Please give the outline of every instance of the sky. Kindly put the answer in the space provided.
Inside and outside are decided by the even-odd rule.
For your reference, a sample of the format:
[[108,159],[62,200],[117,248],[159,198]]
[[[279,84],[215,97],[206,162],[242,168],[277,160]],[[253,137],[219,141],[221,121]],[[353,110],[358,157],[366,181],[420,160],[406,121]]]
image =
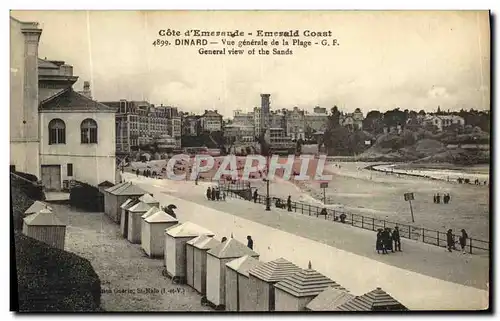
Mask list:
[[[152,103],[175,106],[184,111],[200,113],[207,109],[215,109],[226,117],[232,116],[234,109],[249,111],[260,104],[260,93],[271,94],[271,109],[291,108],[295,106],[310,111],[316,106],[331,108],[336,104],[342,111],[350,112],[359,107],[365,114],[371,110],[387,111],[394,108],[435,111],[439,105],[441,110],[490,109],[490,31],[488,11],[267,11],[231,12],[205,11],[11,11],[12,16],[23,21],[36,21],[43,30],[39,47],[39,57],[54,60],[62,60],[74,67],[74,74],[80,77],[74,88],[80,91],[84,80],[90,80],[93,98],[100,101],[127,100],[146,100]],[[154,47],[153,42],[157,39],[168,39],[157,35],[160,29],[174,29],[183,32],[190,29],[251,32],[254,36],[223,38],[228,40],[259,39],[255,36],[256,30],[275,31],[299,30],[330,31],[340,45],[327,47],[316,45],[307,48],[291,47],[294,55],[199,55],[198,48],[214,49],[223,48],[218,37],[219,45]],[[299,39],[317,41],[325,38],[301,38]],[[249,50],[254,47],[235,48]]]

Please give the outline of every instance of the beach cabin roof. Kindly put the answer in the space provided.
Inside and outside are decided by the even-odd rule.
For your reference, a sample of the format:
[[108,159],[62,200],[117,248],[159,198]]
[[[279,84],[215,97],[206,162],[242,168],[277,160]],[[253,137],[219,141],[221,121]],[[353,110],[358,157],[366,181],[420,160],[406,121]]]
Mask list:
[[138,203],[132,206],[128,209],[128,211],[133,213],[136,212],[147,212],[151,207],[150,205],[139,201]]
[[106,191],[112,194],[113,195],[120,195],[125,196],[138,195],[145,194],[146,192],[138,186],[134,185],[130,182],[126,182],[119,184],[108,189]]
[[111,187],[115,185],[111,182],[106,180],[98,184],[98,187]]
[[160,210],[158,207],[154,206],[152,207],[145,213],[140,217],[144,219],[156,213],[157,212],[161,211]]
[[143,194],[138,200],[148,204],[153,203],[158,203],[158,201],[149,194]]
[[248,271],[253,268],[257,266],[261,263],[260,261],[250,256],[246,255],[244,256],[236,259],[230,262],[226,263],[226,266],[240,274],[244,275],[248,277],[249,275]]
[[360,296],[357,296],[351,300],[339,306],[335,311],[366,311],[389,310],[408,310],[407,308],[384,291],[379,287],[374,290]]
[[173,222],[175,223],[179,221],[165,212],[160,210],[153,214],[145,218],[145,221],[149,223],[162,223]]
[[165,233],[173,237],[196,237],[203,234],[211,236],[212,236],[216,235],[214,233],[194,223],[188,221],[186,222],[178,225],[168,229]]
[[54,213],[48,209],[42,209],[36,213],[28,216],[23,219],[26,224],[32,226],[66,226],[66,224],[64,224],[56,217]]
[[356,297],[350,293],[346,290],[333,286],[326,289],[317,296],[308,304],[306,308],[313,311],[332,311],[347,302]]
[[230,239],[209,250],[207,253],[220,259],[229,258],[238,258],[247,255],[255,257],[260,255],[243,244],[239,242],[233,238]]
[[219,242],[219,241],[207,235],[201,235],[187,242],[187,244],[191,245],[196,248],[202,250],[207,250],[212,248],[222,243]]
[[275,288],[282,290],[296,297],[313,296],[317,295],[322,292],[326,288],[335,284],[336,283],[325,276],[316,271],[312,269],[305,269],[295,273],[286,277],[281,281],[275,284]]
[[48,209],[51,210],[53,209],[45,203],[40,201],[36,201],[23,213],[27,214],[36,213],[44,209]]
[[132,206],[136,204],[134,203],[138,203],[133,201],[137,201],[134,199],[130,198],[128,199],[123,203],[120,206],[121,209],[127,209]]
[[106,189],[105,190],[106,192],[110,192],[110,193],[115,190],[124,185],[128,183],[127,182],[123,182],[118,184],[117,184]]
[[250,274],[264,281],[269,283],[273,283],[278,282],[284,279],[284,278],[301,270],[302,269],[291,262],[283,258],[279,258],[269,262],[264,263],[253,268],[249,272]]

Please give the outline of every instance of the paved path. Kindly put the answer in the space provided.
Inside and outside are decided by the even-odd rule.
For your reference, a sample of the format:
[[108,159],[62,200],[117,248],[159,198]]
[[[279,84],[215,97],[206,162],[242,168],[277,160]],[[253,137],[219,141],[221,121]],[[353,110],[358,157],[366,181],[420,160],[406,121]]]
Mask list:
[[313,262],[313,266],[323,273],[331,277],[358,294],[368,291],[377,286],[381,286],[410,307],[416,309],[480,308],[485,306],[488,292],[478,289],[487,289],[488,273],[488,258],[466,254],[450,253],[441,248],[409,240],[403,240],[403,252],[386,255],[378,255],[374,250],[375,235],[373,232],[299,214],[274,209],[270,212],[262,211],[262,205],[240,200],[230,199],[225,203],[205,200],[204,196],[205,184],[196,186],[192,183],[155,180],[131,176],[125,176],[153,194],[164,205],[173,202],[178,206],[178,217],[182,220],[191,220],[196,223],[201,224],[219,234],[219,238],[233,233],[237,239],[245,240],[246,234],[251,234],[255,241],[256,249],[261,255],[261,260],[271,260],[279,256],[284,256],[305,267],[310,258]]
[[[111,311],[212,311],[209,307],[201,306],[201,296],[188,286],[172,284],[171,280],[162,276],[163,260],[149,259],[138,245],[129,243],[119,235],[119,226],[110,221],[108,217],[101,213],[77,212],[64,205],[53,204],[55,212],[60,219],[68,224],[67,230],[65,250],[69,251],[88,259],[101,279],[101,290],[118,291],[123,291],[127,293],[103,293],[101,297],[101,305],[104,310]],[[151,293],[156,290],[160,293]]]

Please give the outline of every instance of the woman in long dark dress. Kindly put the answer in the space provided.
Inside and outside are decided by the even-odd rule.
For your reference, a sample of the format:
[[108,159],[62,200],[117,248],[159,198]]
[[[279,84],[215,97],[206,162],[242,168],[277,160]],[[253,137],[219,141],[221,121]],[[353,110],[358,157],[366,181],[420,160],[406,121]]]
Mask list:
[[384,251],[384,246],[382,238],[382,229],[378,229],[376,241],[376,249],[378,254],[380,254],[380,251]]

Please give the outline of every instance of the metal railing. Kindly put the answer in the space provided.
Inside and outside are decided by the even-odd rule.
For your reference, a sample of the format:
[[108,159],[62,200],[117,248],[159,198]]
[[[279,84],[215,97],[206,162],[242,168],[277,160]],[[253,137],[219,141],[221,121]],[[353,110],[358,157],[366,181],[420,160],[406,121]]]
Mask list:
[[[416,226],[379,219],[372,217],[325,208],[309,204],[291,201],[291,209],[293,212],[316,217],[323,216],[325,220],[330,220],[368,230],[376,231],[380,228],[393,228],[398,225],[400,237],[446,248],[447,246],[447,233]],[[236,183],[219,182],[221,189],[227,193],[227,196],[231,196],[237,198],[246,199],[235,192],[244,189],[250,189],[250,182],[237,181]],[[490,242],[478,239],[468,238],[465,247],[471,254],[483,251],[489,253],[490,251]],[[287,200],[276,197],[270,196],[272,206],[279,199],[281,204],[284,205],[283,210],[287,210]],[[257,194],[256,203],[265,205],[266,199],[266,195]],[[458,235],[453,234],[454,245],[457,241]],[[324,208],[326,211],[326,215],[320,214]],[[342,213],[344,219],[341,220]]]

